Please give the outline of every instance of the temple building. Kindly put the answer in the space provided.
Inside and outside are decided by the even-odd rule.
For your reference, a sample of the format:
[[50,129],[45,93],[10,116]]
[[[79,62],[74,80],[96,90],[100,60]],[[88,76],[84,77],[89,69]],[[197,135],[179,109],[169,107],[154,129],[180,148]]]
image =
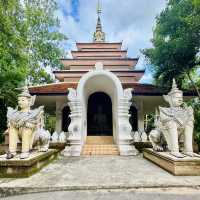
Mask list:
[[54,71],[56,79],[60,82],[38,86],[33,86],[29,87],[30,94],[37,96],[36,101],[36,105],[44,105],[45,108],[55,110],[56,116],[56,125],[55,129],[57,133],[63,132],[70,132],[69,140],[71,145],[66,150],[66,154],[80,156],[87,144],[112,144],[117,148],[117,152],[121,155],[132,155],[136,154],[134,147],[131,143],[132,139],[131,133],[136,131],[145,132],[144,123],[144,116],[155,111],[156,106],[164,104],[162,96],[164,90],[149,84],[143,84],[139,82],[145,71],[135,69],[139,58],[130,58],[127,54],[127,50],[122,49],[122,42],[110,42],[106,41],[106,37],[103,31],[100,16],[101,10],[99,7],[96,29],[94,33],[92,42],[76,42],[77,49],[71,51],[73,59],[61,59],[65,69]]

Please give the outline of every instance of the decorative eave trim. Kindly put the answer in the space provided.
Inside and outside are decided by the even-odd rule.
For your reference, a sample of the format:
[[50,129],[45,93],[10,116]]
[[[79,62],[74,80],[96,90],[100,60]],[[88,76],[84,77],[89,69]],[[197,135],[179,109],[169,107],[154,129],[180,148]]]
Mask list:
[[67,96],[68,95],[68,91],[65,93],[40,93],[34,92],[32,93],[30,92],[31,95],[42,96]]
[[[89,70],[87,71],[81,71],[75,70],[77,71],[69,70],[54,70],[53,73],[61,74],[66,73],[85,73],[89,72]],[[125,71],[121,70],[123,71],[118,70],[114,71],[112,70],[108,70],[113,73],[117,72],[128,73],[134,73],[132,74],[137,73],[143,73],[146,71],[144,70],[135,70],[137,71],[131,70],[133,71],[129,70]]]
[[86,45],[84,44],[89,45],[91,45],[92,46],[96,44],[106,44],[104,45],[108,44],[112,44],[110,45],[114,44],[112,45],[118,44],[122,44],[122,42],[101,42],[103,43],[95,42],[90,43],[92,42],[77,42],[75,43],[79,45],[80,44]]
[[130,61],[128,60],[137,61],[139,60],[139,56],[138,58],[104,58],[106,59],[102,58],[104,59],[89,58],[82,59],[80,58],[72,59],[74,58],[62,58],[59,60],[64,61],[79,61],[79,60],[83,61],[87,61],[90,60],[88,61],[93,60],[107,60],[105,61],[110,60],[121,60],[119,61],[123,60],[127,61],[125,60]]

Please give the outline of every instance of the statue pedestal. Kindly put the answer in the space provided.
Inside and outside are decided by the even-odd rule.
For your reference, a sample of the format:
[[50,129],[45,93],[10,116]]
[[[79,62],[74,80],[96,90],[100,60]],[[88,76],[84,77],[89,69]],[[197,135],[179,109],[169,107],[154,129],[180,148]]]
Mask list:
[[63,150],[65,148],[66,144],[65,142],[50,142],[49,147],[50,149],[54,149]]
[[149,160],[157,165],[162,168],[174,175],[179,176],[199,176],[200,174],[200,158],[196,157],[189,157],[181,158],[177,158],[171,155],[167,152],[157,152],[152,149],[148,148],[144,149],[143,150],[143,157]]
[[0,177],[3,178],[19,178],[28,177],[32,175],[38,171],[46,165],[50,163],[52,160],[56,158],[59,152],[59,150],[54,149],[50,149],[46,152],[32,152],[28,159],[20,159],[19,156],[21,155],[17,155],[16,157],[9,160],[6,159],[6,155],[5,154],[0,156]]
[[[49,149],[56,149],[60,150],[60,151],[64,149],[66,145],[66,143],[62,142],[50,142],[49,147]],[[8,148],[8,144],[0,144],[0,155],[5,154],[7,152]],[[18,143],[17,146],[17,151],[19,152],[21,149],[21,143]]]

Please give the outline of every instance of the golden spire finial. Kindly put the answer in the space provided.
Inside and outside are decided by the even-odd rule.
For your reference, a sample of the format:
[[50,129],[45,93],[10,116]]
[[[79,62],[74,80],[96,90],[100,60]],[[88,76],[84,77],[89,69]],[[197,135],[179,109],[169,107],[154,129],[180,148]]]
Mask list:
[[93,42],[105,42],[105,34],[102,30],[102,28],[100,16],[102,10],[101,7],[100,0],[98,0],[97,9],[97,14],[98,16],[97,21],[96,30],[93,35]]
[[100,2],[100,0],[98,0],[97,8],[97,12],[98,16],[101,14],[102,10]]

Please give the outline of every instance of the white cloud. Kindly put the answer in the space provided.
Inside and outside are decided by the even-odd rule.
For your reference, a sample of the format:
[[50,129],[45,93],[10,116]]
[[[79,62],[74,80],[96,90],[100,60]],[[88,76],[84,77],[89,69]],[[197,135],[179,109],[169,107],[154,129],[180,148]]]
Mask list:
[[[152,38],[152,30],[155,23],[155,18],[166,5],[166,0],[102,0],[102,14],[101,18],[103,26],[103,30],[106,34],[106,40],[110,42],[118,41],[123,41],[123,46],[125,49],[128,48],[128,53],[129,57],[137,57],[141,55],[140,50],[146,48],[151,47],[150,39]],[[67,17],[65,13],[69,13],[73,12],[72,5],[72,0],[58,0],[60,8],[57,14],[61,22],[61,27],[60,31],[64,33],[68,36],[69,40],[68,41],[67,50],[74,49],[76,41],[81,42],[87,42],[92,41],[92,36],[96,26],[96,8],[97,0],[79,0],[78,17],[79,21],[72,16],[68,15]],[[140,67],[141,69],[142,64],[140,61]]]
[[66,10],[70,13],[72,9],[72,7],[71,0],[58,0],[58,2],[60,6],[59,10],[60,9]]

